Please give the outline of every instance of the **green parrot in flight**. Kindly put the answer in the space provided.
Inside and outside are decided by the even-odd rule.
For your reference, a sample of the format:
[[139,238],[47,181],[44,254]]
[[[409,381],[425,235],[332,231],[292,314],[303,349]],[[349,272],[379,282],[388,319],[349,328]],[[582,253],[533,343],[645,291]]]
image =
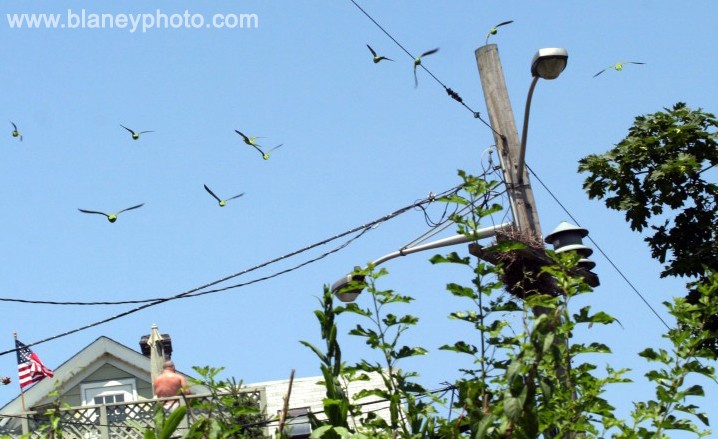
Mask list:
[[418,87],[417,69],[422,63],[422,58],[426,56],[431,55],[439,51],[439,48],[436,48],[425,52],[419,56],[415,58],[413,64],[414,70],[415,88]]
[[120,124],[121,127],[125,129],[130,133],[133,140],[137,140],[139,139],[141,134],[150,133],[155,131],[150,130],[146,131],[144,131],[136,132],[131,129],[124,126]]
[[142,204],[136,205],[119,211],[115,213],[110,214],[98,211],[87,210],[83,209],[77,209],[81,212],[91,214],[97,214],[102,215],[106,217],[110,223],[114,223],[117,219],[119,214],[123,213],[123,212],[135,209],[142,207],[144,204],[143,202]]
[[11,121],[10,122],[13,127],[13,130],[11,134],[13,136],[11,137],[19,138],[20,141],[24,140],[22,135],[19,131],[15,123]]
[[372,49],[372,47],[367,44],[367,46],[369,50],[373,56],[373,62],[376,64],[382,61],[383,60],[394,61],[394,60],[384,56],[378,56],[376,52]]
[[499,27],[513,23],[513,20],[508,20],[510,21],[505,21],[498,24],[492,27],[487,34],[485,44],[488,44],[489,37],[492,35],[496,35]]
[[594,75],[593,74],[593,78],[598,76],[604,72],[610,69],[614,69],[617,71],[622,71],[625,64],[633,64],[642,65],[646,63],[640,62],[626,61],[622,61],[607,67]]
[[267,151],[264,151],[262,146],[256,143],[256,139],[262,138],[260,137],[249,137],[244,134],[238,130],[234,131],[241,136],[243,140],[247,145],[251,146],[257,150],[262,156],[263,160],[268,160],[270,156],[270,152],[273,151],[284,145],[280,144]]
[[224,207],[228,201],[238,198],[244,195],[244,192],[224,200],[220,199],[205,183],[204,187],[207,192],[214,198],[217,200],[220,207]]

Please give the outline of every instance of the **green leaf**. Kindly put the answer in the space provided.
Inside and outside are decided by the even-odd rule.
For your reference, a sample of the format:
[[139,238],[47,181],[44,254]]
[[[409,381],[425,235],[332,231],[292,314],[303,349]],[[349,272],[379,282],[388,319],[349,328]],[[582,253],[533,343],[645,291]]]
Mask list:
[[350,436],[350,433],[348,429],[344,427],[339,426],[335,426],[334,429],[334,431],[338,433],[341,438],[346,438]]
[[162,429],[159,435],[159,439],[170,439],[175,432],[180,423],[186,414],[187,410],[187,406],[179,406],[172,412],[166,420]]
[[705,396],[705,393],[702,386],[698,385],[692,385],[682,392],[684,395],[689,396]]
[[371,317],[372,315],[371,311],[363,309],[364,308],[359,307],[359,305],[355,303],[349,303],[344,307],[345,311],[366,317]]
[[323,352],[313,345],[305,341],[300,340],[300,343],[305,346],[311,349],[319,358],[323,363],[328,364],[329,364],[329,361],[327,357]]
[[311,439],[320,438],[324,436],[324,434],[333,429],[333,425],[324,425],[312,431],[312,432],[310,436]]
[[459,341],[454,343],[454,345],[444,345],[439,348],[440,350],[444,350],[467,354],[472,355],[476,354],[478,352],[478,348],[463,341]]
[[700,413],[694,413],[694,414],[704,425],[709,426],[709,418],[705,415],[707,414],[703,413],[699,412]]
[[549,352],[551,349],[555,339],[555,337],[553,333],[548,333],[544,339],[542,348],[543,352]]
[[570,350],[572,354],[598,353],[611,353],[611,349],[606,345],[602,343],[594,342],[587,345],[581,344],[573,344]]
[[420,347],[415,347],[411,348],[407,346],[402,346],[400,350],[394,353],[393,357],[396,359],[400,359],[410,357],[422,355],[425,355],[429,352],[425,349]]
[[465,287],[461,285],[454,283],[449,283],[446,287],[449,292],[455,296],[460,297],[464,297],[468,298],[473,299],[478,295],[472,288]]
[[637,354],[640,356],[649,360],[650,361],[659,361],[660,357],[658,353],[654,350],[651,348],[647,348]]
[[476,432],[476,438],[483,438],[488,437],[489,430],[493,425],[497,418],[494,414],[489,414],[489,415],[482,417],[478,425]]
[[609,324],[615,322],[616,320],[615,318],[604,312],[598,312],[592,315],[589,315],[590,306],[587,306],[580,309],[579,313],[573,315],[574,321],[577,323],[589,323],[590,328],[594,323],[605,324]]
[[508,418],[515,422],[521,418],[523,412],[525,399],[521,397],[516,397],[508,395],[503,398],[503,405],[504,411]]
[[459,256],[455,251],[446,255],[436,255],[432,256],[429,260],[432,264],[449,263],[464,265],[470,265],[471,261],[470,257],[463,257]]

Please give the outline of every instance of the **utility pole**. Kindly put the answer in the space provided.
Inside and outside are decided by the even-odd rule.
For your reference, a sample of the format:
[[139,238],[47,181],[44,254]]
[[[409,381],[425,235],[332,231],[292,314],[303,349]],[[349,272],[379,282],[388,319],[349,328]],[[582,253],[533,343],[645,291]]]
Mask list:
[[[520,235],[521,240],[530,244],[522,253],[525,261],[538,262],[541,266],[553,263],[543,249],[543,239],[533,193],[524,161],[526,134],[531,96],[539,77],[546,79],[555,79],[565,67],[568,54],[564,49],[542,49],[536,54],[531,69],[533,79],[528,96],[524,117],[523,138],[519,140],[497,47],[494,43],[478,48],[475,53],[485,99],[492,129],[500,160],[515,225]],[[589,265],[580,266],[573,270],[573,274],[583,277],[590,286],[595,287],[599,285],[598,276],[591,272],[592,261],[584,259]],[[469,250],[473,254],[492,263],[498,262],[489,254],[484,253],[475,245]],[[591,254],[590,249],[585,248],[584,258]],[[540,272],[533,272],[535,276],[540,276]],[[580,244],[579,238],[573,243]],[[534,271],[527,267],[529,272]]]
[[521,143],[519,139],[496,44],[488,44],[477,49],[475,53],[491,126],[493,127],[495,143],[498,150],[515,224],[521,233],[530,235],[533,241],[541,242],[542,235],[533,193],[526,168],[522,169],[522,175],[518,175],[518,166]]
[[[526,139],[519,139],[496,44],[490,44],[478,48],[475,53],[485,99],[506,185],[515,224],[524,239],[532,243],[542,243],[543,239],[533,194],[524,160],[522,143]],[[528,259],[543,260],[545,264],[551,262],[543,250],[527,250]],[[530,89],[525,115],[523,136],[526,136],[527,120],[531,94],[538,78],[532,65],[533,82]],[[598,286],[598,277],[586,269],[579,272],[593,286]],[[570,374],[559,364],[556,372],[560,379],[565,379]],[[553,438],[560,436],[571,437],[567,434],[563,435],[555,430],[545,432],[546,437]],[[541,307],[536,307],[532,310],[536,316],[551,312]],[[565,344],[568,349],[568,340],[562,340],[557,337],[553,344]],[[474,254],[480,257],[485,256],[478,250]],[[558,75],[548,78],[553,80]],[[559,294],[557,290],[553,294]]]

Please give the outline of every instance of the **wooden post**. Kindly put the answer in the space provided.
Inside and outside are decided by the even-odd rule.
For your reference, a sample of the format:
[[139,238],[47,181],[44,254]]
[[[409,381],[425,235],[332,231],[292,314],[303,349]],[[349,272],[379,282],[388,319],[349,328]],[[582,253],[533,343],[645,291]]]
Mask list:
[[[521,175],[519,175],[519,164],[522,160],[521,153],[521,139],[519,139],[497,47],[494,43],[478,48],[475,52],[476,59],[491,125],[494,130],[494,138],[498,150],[515,224],[521,234],[530,242],[543,244],[543,237],[527,170],[525,166],[521,169]],[[548,314],[549,310],[536,306],[533,310],[534,315]],[[560,377],[564,377],[567,372],[559,365],[557,372]],[[554,341],[555,344],[568,342],[557,337]],[[553,438],[557,436],[552,432],[547,432],[546,437]],[[535,258],[539,258],[544,252],[536,252]],[[471,252],[476,256],[481,257],[479,252]],[[533,90],[534,82],[530,86]]]
[[109,439],[110,437],[109,431],[110,427],[108,420],[107,406],[104,402],[99,406],[100,412],[100,419],[99,423],[100,439]]
[[287,393],[284,398],[283,404],[283,408],[280,414],[279,425],[279,432],[280,438],[285,438],[284,432],[284,428],[287,415],[289,408],[289,402],[291,394],[292,387],[295,370],[292,368],[290,375]]
[[475,53],[484,95],[491,124],[494,130],[494,138],[499,153],[512,211],[516,225],[520,232],[529,234],[537,240],[542,243],[542,235],[532,190],[526,168],[524,168],[521,176],[518,175],[518,163],[520,159],[520,147],[521,143],[519,139],[496,44],[490,44],[478,48]]
[[21,423],[22,431],[23,435],[29,434],[30,432],[28,415],[23,409],[23,414],[21,417]]

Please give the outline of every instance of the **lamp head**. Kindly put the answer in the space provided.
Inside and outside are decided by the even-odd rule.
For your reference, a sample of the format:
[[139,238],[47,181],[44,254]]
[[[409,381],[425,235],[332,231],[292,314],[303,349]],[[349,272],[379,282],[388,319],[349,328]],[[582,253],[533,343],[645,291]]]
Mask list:
[[531,73],[533,77],[538,77],[549,80],[556,79],[566,67],[568,58],[568,53],[566,49],[560,48],[542,48],[534,55],[531,66]]
[[348,274],[333,284],[331,288],[332,293],[341,301],[346,303],[350,302],[354,302],[365,286],[364,281],[365,276],[358,274]]

